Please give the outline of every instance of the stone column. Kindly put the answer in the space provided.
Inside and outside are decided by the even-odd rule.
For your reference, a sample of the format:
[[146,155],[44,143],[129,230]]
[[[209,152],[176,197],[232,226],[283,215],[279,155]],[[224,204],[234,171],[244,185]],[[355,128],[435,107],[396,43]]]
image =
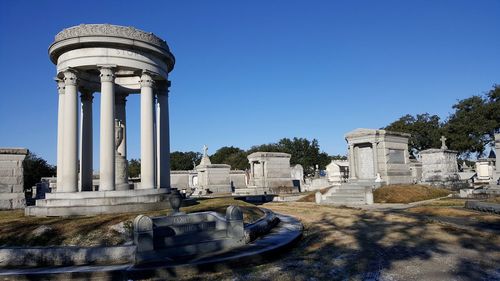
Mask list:
[[93,171],[93,128],[92,121],[93,123],[92,113],[93,115],[92,106],[93,96],[92,92],[82,90],[81,97],[81,146],[80,169],[80,175],[81,191],[93,191],[92,177]]
[[376,177],[379,172],[378,167],[378,153],[377,148],[378,150],[378,144],[377,142],[373,142],[372,145],[372,149],[374,165],[373,164],[374,170],[374,176]]
[[126,140],[127,142],[126,133],[126,100],[127,94],[117,94],[115,101],[115,119],[116,123],[115,126],[116,142],[115,169],[115,184],[117,190],[129,190],[128,177],[128,170],[127,153]]
[[143,72],[140,82],[141,88],[141,124],[140,128],[141,134],[141,183],[139,187],[141,189],[151,189],[155,188],[155,158],[154,135],[154,125],[153,90],[154,82],[150,74],[146,72]]
[[78,167],[78,104],[77,85],[78,81],[76,72],[72,70],[66,70],[64,73],[65,94],[64,101],[64,126],[63,130],[64,134],[63,147],[63,157],[62,161],[63,165],[62,177],[62,189],[58,188],[58,191],[65,192],[78,192],[78,177],[77,173]]
[[64,98],[65,86],[64,81],[60,79],[56,79],[58,90],[58,121],[57,144],[57,191],[62,191],[63,181],[63,148],[64,130],[63,132],[64,124]]
[[170,82],[168,80],[166,87],[160,90],[157,95],[158,99],[158,108],[157,106],[158,113],[157,128],[158,142],[157,146],[158,154],[158,166],[159,188],[165,188],[170,189],[170,157],[169,134],[169,120],[168,97]]
[[115,125],[114,116],[115,118],[114,107],[115,103],[114,82],[115,77],[113,69],[110,67],[100,67],[101,93],[100,136],[100,182],[99,191],[109,191],[115,189]]
[[351,144],[350,144],[348,149],[349,149],[348,153],[349,169],[349,178],[352,179],[356,179],[356,172],[355,163],[354,146]]

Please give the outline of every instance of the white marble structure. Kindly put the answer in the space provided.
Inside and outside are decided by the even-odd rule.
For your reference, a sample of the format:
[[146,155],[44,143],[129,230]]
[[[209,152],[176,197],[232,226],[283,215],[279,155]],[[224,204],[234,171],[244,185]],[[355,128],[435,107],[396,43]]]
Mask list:
[[22,148],[0,148],[0,210],[24,208],[26,203],[25,201],[24,186],[23,188],[24,181],[23,162],[29,150]]
[[232,191],[231,187],[230,172],[231,166],[226,164],[212,164],[207,154],[208,148],[204,145],[204,153],[199,165],[197,165],[195,169],[198,175],[198,182],[195,190],[193,194],[196,195],[203,195],[215,193],[217,194],[226,193],[231,193]]
[[328,180],[332,185],[339,185],[346,182],[349,176],[349,162],[345,160],[332,160],[326,167],[327,174]]
[[457,151],[449,150],[446,145],[446,138],[441,137],[442,145],[440,149],[429,149],[421,151],[420,154],[422,162],[422,182],[435,185],[450,185],[459,180],[458,172],[457,155]]
[[[57,65],[58,103],[57,174],[57,193],[48,195],[44,202],[37,200],[37,206],[26,209],[26,215],[77,215],[107,213],[122,210],[124,204],[134,204],[129,210],[153,209],[165,205],[164,199],[170,188],[170,170],[168,94],[169,85],[168,74],[173,69],[175,60],[165,41],[151,33],[128,27],[105,24],[84,24],[62,30],[58,33],[49,49],[50,60]],[[126,97],[131,94],[140,94],[141,181],[136,190],[131,190],[126,178],[125,162],[127,154],[126,115]],[[92,122],[93,94],[100,92],[100,178],[98,191],[92,191],[92,145],[93,133]],[[102,200],[110,197],[114,200]],[[112,208],[116,205],[122,205],[118,208]],[[78,169],[82,170],[79,178]]]
[[495,134],[495,146],[496,164],[494,182],[495,185],[495,180],[497,184],[500,179],[500,133],[496,133],[498,134]]
[[291,175],[290,159],[291,155],[286,153],[272,152],[255,152],[247,156],[250,164],[250,170],[247,188],[237,188],[234,192],[235,195],[252,195],[276,193],[290,191],[298,191],[298,187],[294,187]]
[[357,129],[346,134],[345,137],[348,144],[349,153],[348,157],[349,165],[349,181],[359,181],[374,182],[379,175],[382,183],[387,184],[404,184],[412,182],[409,163],[408,142],[410,135],[405,133],[386,131],[387,130],[364,129]]
[[489,158],[481,158],[483,159],[478,159],[475,164],[476,177],[475,182],[476,185],[496,185],[496,181],[495,178],[496,174],[495,167],[495,159]]

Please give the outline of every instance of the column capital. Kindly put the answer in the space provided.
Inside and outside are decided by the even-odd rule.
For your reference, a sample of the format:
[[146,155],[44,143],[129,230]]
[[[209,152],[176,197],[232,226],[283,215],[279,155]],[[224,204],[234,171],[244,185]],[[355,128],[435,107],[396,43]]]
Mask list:
[[116,93],[115,96],[115,104],[121,104],[119,105],[126,104],[127,99],[126,99],[128,95],[129,94],[123,93]]
[[93,92],[89,90],[85,89],[81,89],[80,91],[81,95],[80,96],[82,101],[93,101]]
[[56,84],[57,82],[57,86],[58,94],[60,94],[61,95],[65,93],[65,84],[64,80],[57,78],[55,78]]
[[142,88],[143,87],[153,87],[155,84],[155,82],[152,77],[151,73],[147,72],[148,71],[143,71],[140,79],[139,82]]
[[64,78],[63,78],[65,86],[75,86],[78,84],[78,80],[77,73],[75,70],[71,69],[67,69],[62,72],[64,76]]
[[114,72],[114,70],[112,66],[101,66],[99,67],[100,73],[100,81],[103,82],[114,82],[115,77]]

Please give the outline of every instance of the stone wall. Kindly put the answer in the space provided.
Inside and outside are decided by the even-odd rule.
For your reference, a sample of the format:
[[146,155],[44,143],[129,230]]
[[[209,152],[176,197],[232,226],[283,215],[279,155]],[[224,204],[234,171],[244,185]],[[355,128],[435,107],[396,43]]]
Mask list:
[[23,162],[29,150],[22,148],[0,148],[0,209],[16,209],[25,207],[24,182]]

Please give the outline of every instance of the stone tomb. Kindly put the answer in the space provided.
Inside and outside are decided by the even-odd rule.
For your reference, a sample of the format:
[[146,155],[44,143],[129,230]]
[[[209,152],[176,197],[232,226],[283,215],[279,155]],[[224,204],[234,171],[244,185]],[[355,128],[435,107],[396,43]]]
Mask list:
[[199,165],[197,165],[195,169],[198,175],[197,177],[198,179],[197,186],[194,192],[194,195],[202,195],[214,193],[231,193],[232,191],[231,187],[230,172],[231,166],[226,164],[212,164],[207,154],[208,148],[204,145],[204,154]]
[[25,201],[24,186],[23,188],[24,183],[23,162],[29,150],[22,148],[0,148],[0,210],[7,209],[17,209],[24,208],[26,203]]
[[494,179],[498,185],[499,184],[500,178],[500,133],[496,134],[495,135],[495,146],[496,164],[496,171]]
[[387,130],[364,129],[357,129],[346,134],[345,137],[348,144],[349,153],[348,157],[349,165],[349,181],[381,182],[387,184],[404,184],[412,182],[408,149],[408,140],[410,135],[405,133],[386,131]]
[[[175,59],[166,42],[152,33],[129,27],[105,24],[83,24],[62,30],[55,36],[55,40],[49,48],[50,59],[57,66],[56,79],[58,88],[57,155],[57,193],[46,194],[46,199],[37,200],[36,206],[26,208],[26,215],[42,216],[49,215],[88,215],[129,211],[143,211],[164,207],[166,194],[170,192],[170,160],[168,99],[170,83],[168,76],[174,67]],[[141,181],[133,190],[128,182],[126,162],[127,125],[126,106],[126,97],[131,94],[140,94],[140,137]],[[100,130],[99,181],[98,192],[93,187],[93,146],[93,95],[100,93]]]
[[451,184],[459,179],[458,174],[457,151],[449,150],[445,144],[446,138],[441,137],[442,145],[440,149],[429,149],[421,151],[420,154],[422,162],[422,182],[437,185],[447,185]]
[[178,213],[170,216],[156,217],[151,218],[143,215],[136,217],[133,223],[134,229],[134,242],[137,247],[136,260],[137,264],[152,262],[159,262],[178,261],[226,251],[241,246],[245,245],[245,236],[243,220],[243,214],[240,208],[236,206],[229,206],[226,211],[226,216],[224,217],[215,212],[201,212],[189,214]]
[[246,188],[236,188],[234,195],[256,195],[282,192],[287,190],[292,191],[298,191],[298,187],[295,187],[292,180],[290,162],[291,155],[286,153],[272,152],[254,152],[248,156],[250,167],[249,182]]

